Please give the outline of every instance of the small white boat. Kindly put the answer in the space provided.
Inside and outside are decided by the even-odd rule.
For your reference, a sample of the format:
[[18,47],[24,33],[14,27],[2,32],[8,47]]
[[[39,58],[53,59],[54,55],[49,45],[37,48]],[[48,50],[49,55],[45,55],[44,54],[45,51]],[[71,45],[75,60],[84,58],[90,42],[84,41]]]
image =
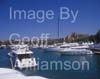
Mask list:
[[[37,66],[35,57],[33,56],[33,52],[28,49],[30,48],[26,45],[15,45],[11,46],[11,52],[7,54],[10,56],[10,60],[12,68],[19,68],[20,69],[25,68],[29,68]],[[14,60],[16,61],[13,61]]]

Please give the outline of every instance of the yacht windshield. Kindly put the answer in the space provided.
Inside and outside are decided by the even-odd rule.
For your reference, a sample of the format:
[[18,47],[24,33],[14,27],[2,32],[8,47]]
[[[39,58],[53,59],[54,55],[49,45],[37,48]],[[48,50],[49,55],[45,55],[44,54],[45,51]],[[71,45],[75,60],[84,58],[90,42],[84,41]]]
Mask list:
[[30,58],[34,55],[32,54],[21,54],[16,56],[20,59],[19,60],[26,58]]

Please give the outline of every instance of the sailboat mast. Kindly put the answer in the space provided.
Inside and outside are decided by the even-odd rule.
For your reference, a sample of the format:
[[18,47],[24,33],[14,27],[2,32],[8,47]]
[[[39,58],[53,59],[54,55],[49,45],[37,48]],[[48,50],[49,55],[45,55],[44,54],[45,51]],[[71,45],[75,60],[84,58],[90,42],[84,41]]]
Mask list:
[[59,38],[59,15],[58,18],[57,28],[58,40]]

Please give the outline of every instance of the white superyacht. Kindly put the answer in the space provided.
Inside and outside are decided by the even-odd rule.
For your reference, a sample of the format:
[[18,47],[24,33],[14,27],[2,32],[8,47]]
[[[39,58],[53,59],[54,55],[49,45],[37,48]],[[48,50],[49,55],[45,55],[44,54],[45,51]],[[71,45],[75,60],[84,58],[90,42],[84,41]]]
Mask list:
[[79,45],[79,43],[64,43],[60,45],[55,45],[52,47],[48,47],[44,48],[43,47],[44,51],[53,52],[60,52],[62,54],[93,54],[93,52],[87,48],[89,48],[89,45],[88,44],[86,45],[81,44],[83,45]]

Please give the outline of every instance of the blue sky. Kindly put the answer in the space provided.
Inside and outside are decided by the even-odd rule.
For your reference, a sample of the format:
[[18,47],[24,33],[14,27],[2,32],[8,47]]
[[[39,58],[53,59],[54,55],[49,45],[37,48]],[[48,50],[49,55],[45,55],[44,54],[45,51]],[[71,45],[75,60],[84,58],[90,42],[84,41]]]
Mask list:
[[[98,30],[100,27],[100,0],[0,0],[0,40],[6,40],[8,39],[10,34],[13,33],[17,33],[21,34],[22,38],[24,36],[30,36],[28,37],[36,36],[40,36],[42,32],[43,33],[49,33],[51,34],[50,37],[57,37],[57,26],[58,26],[57,22],[58,12],[60,7],[67,7],[72,10],[74,11],[77,10],[79,11],[77,18],[78,19],[74,22],[76,23],[70,23],[69,20],[61,20],[59,21],[60,31],[60,37],[64,37],[68,34],[72,32],[85,33],[91,34],[95,34]],[[55,13],[55,18],[52,20],[46,20],[46,21],[42,23],[38,23],[33,20],[29,21],[31,20],[10,20],[9,17],[9,7],[11,6],[15,9],[19,9],[30,10],[32,9],[37,11],[38,10],[45,10],[45,11],[50,9],[54,11]]]

